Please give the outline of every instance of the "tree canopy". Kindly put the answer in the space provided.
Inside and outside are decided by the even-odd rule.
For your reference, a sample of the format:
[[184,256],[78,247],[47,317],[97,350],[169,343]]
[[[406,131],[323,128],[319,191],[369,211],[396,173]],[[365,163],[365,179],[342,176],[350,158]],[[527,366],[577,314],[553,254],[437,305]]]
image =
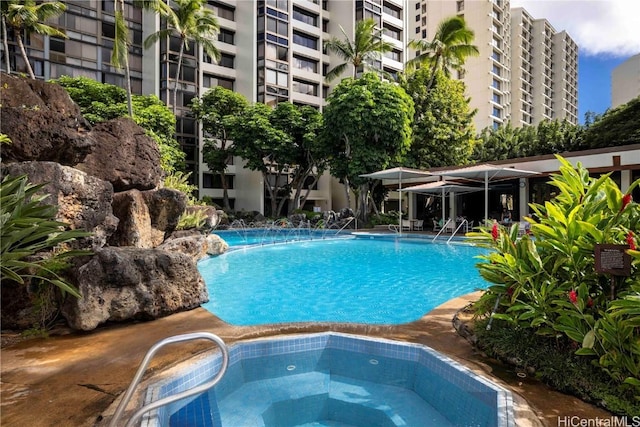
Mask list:
[[328,71],[326,75],[326,80],[330,81],[343,74],[350,64],[354,68],[352,77],[356,77],[358,70],[362,67],[365,71],[368,69],[376,71],[381,71],[374,67],[374,62],[378,59],[379,55],[391,51],[394,46],[390,43],[382,40],[382,30],[376,29],[376,24],[372,18],[357,21],[352,41],[343,28],[340,27],[345,39],[333,37],[325,42],[325,49],[335,54],[345,62],[337,65]]
[[451,69],[459,71],[463,71],[463,66],[467,58],[471,56],[479,56],[479,51],[476,45],[471,44],[474,39],[474,31],[467,27],[464,18],[460,16],[452,16],[441,21],[432,40],[419,39],[410,41],[409,46],[420,52],[415,58],[406,62],[410,69],[415,68],[417,66],[424,66],[431,69],[431,79],[426,83],[429,89],[432,87],[437,71],[441,71],[449,78]]
[[[184,161],[185,155],[174,137],[176,120],[172,113],[160,99],[153,95],[134,95],[132,99],[133,109],[133,120],[145,130],[158,144],[161,156],[161,166],[167,174],[184,170]],[[88,120],[92,125],[115,118],[128,116],[127,107],[127,94],[125,90],[114,85],[100,83],[92,79],[84,77],[73,78],[64,76],[52,82],[58,83],[65,88],[75,103],[79,106],[84,118]]]
[[408,94],[412,97],[415,107],[415,113],[413,123],[413,141],[405,163],[407,166],[426,169],[433,167],[456,165],[462,165],[468,162],[476,141],[473,120],[475,112],[470,109],[468,100],[464,94],[465,87],[463,82],[446,77],[443,72],[438,71],[432,88],[428,89],[427,82],[432,80],[431,69],[421,68],[414,73],[408,76],[403,86]]
[[584,134],[584,144],[585,148],[597,148],[635,144],[640,143],[640,97],[636,97],[627,103],[608,111],[587,127]]
[[[328,103],[323,112],[324,125],[322,131],[322,141],[327,153],[331,174],[345,184],[348,202],[349,198],[348,188],[353,189],[359,196],[358,206],[364,208],[367,204],[369,187],[368,180],[359,176],[382,169],[392,164],[398,164],[410,147],[412,130],[410,125],[414,115],[414,106],[412,100],[401,87],[393,83],[383,82],[373,73],[366,73],[359,79],[347,78],[337,85],[328,98]],[[367,214],[366,209],[361,209],[362,219],[366,221]]]
[[230,133],[232,129],[232,119],[246,110],[249,105],[248,101],[240,94],[219,86],[210,89],[200,98],[196,98],[192,103],[191,108],[194,115],[202,124],[205,137],[202,146],[203,159],[210,171],[220,174],[223,191],[223,208],[229,210],[228,183],[226,177],[227,164],[229,157],[233,155],[232,149],[229,144]]

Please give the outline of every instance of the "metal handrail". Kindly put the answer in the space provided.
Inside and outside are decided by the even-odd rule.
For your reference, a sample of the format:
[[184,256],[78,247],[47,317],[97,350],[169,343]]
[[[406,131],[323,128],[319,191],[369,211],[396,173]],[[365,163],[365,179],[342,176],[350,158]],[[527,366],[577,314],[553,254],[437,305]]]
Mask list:
[[207,339],[214,342],[220,347],[222,355],[222,364],[219,371],[213,379],[201,385],[174,395],[166,397],[150,403],[144,406],[134,413],[125,426],[131,427],[141,418],[143,414],[149,411],[174,402],[206,391],[213,387],[223,376],[228,366],[229,357],[227,348],[223,340],[216,335],[208,332],[197,332],[195,333],[178,335],[161,340],[152,346],[147,352],[125,394],[119,404],[109,424],[109,427],[117,427],[119,421],[135,390],[139,384],[143,375],[147,368],[150,361],[157,351],[169,344],[200,339]]
[[356,218],[357,217],[350,217],[346,224],[337,231],[335,235],[337,235],[353,222]]
[[468,224],[468,221],[465,219],[463,219],[463,220],[460,224],[455,230],[452,234],[450,238],[447,241],[448,244],[455,235],[458,231],[465,223]]
[[451,222],[451,218],[449,218],[443,225],[440,230],[437,234],[433,239],[432,242],[436,242],[435,241],[440,235],[441,234],[446,230],[447,225]]

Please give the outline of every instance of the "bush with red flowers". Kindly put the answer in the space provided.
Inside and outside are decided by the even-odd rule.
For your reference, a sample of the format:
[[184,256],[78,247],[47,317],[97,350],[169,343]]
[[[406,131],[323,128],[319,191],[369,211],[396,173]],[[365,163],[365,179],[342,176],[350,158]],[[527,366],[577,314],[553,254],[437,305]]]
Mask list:
[[[640,227],[640,206],[632,200],[631,191],[640,184],[640,180],[635,181],[623,194],[608,174],[595,178],[590,177],[586,168],[579,164],[575,167],[558,155],[561,166],[559,173],[552,175],[549,184],[556,187],[558,194],[554,199],[541,204],[529,204],[536,218],[525,218],[530,224],[531,233],[519,237],[517,224],[508,229],[501,227],[486,228],[468,235],[480,244],[495,250],[482,257],[486,262],[477,264],[481,274],[491,285],[476,305],[478,316],[490,316],[510,327],[530,330],[538,336],[548,337],[569,348],[577,346],[576,355],[589,358],[616,382],[640,394],[640,254],[636,246],[636,234]],[[614,278],[614,288],[612,292],[610,276],[596,272],[594,249],[596,244],[619,244],[628,246],[627,252],[631,259],[631,276]],[[497,311],[492,311],[498,299]]]

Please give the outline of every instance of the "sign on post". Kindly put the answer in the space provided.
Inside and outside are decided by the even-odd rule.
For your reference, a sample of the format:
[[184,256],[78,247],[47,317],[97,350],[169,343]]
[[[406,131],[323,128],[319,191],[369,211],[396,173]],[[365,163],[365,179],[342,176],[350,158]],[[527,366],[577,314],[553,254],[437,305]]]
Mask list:
[[598,273],[603,273],[618,276],[630,276],[631,272],[631,256],[625,252],[629,249],[629,245],[603,244],[595,244],[595,268]]

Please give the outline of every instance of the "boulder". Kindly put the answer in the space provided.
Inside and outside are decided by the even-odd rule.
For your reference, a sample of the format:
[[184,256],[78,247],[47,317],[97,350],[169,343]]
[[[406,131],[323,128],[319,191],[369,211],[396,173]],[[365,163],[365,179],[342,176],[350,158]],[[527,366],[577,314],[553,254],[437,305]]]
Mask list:
[[0,310],[0,319],[3,329],[14,329],[23,330],[31,328],[40,328],[56,316],[59,308],[59,299],[60,295],[54,285],[31,285],[28,280],[25,284],[21,284],[8,280],[3,280],[0,290],[0,296],[2,303],[2,310]]
[[215,234],[210,234],[206,236],[206,247],[207,247],[206,251],[208,255],[212,255],[214,256],[219,255],[226,252],[230,248],[226,241],[219,236]]
[[114,194],[113,201],[113,211],[120,221],[117,230],[108,241],[111,246],[132,246],[142,248],[153,248],[159,246],[176,228],[179,218],[186,206],[186,195],[176,190],[164,189],[146,191],[132,190]]
[[168,238],[177,227],[180,217],[185,210],[187,205],[187,198],[185,194],[177,190],[163,188],[161,189],[141,192],[148,208],[151,220],[151,225],[154,229],[159,230],[164,232],[164,238]]
[[108,321],[147,320],[194,308],[208,301],[208,292],[193,260],[187,255],[180,253],[172,253],[157,249],[143,249],[127,247],[106,247],[96,252],[91,261],[79,268],[76,274],[76,284],[83,298],[67,298],[63,307],[62,313],[72,328],[86,331],[95,329],[99,325]]
[[36,184],[46,183],[39,193],[48,195],[44,203],[58,206],[56,220],[69,224],[69,229],[80,229],[93,233],[92,236],[77,239],[71,247],[96,249],[104,246],[111,234],[115,232],[119,220],[113,215],[111,206],[113,191],[110,183],[73,168],[52,162],[22,162],[3,165],[0,174],[16,176],[26,174],[30,183]]
[[165,234],[165,230],[158,230],[151,227],[151,217],[143,195],[139,190],[131,190],[114,194],[112,205],[114,215],[119,219],[118,227],[115,233],[110,237],[109,242],[110,246],[131,246],[141,248],[152,248],[158,246],[163,242]]
[[186,231],[178,231],[157,248],[171,252],[180,252],[191,256],[194,261],[197,262],[208,256],[216,256],[226,252],[230,246],[220,236],[213,234],[206,235],[196,231],[192,232]]
[[0,155],[3,162],[28,161],[51,161],[66,165],[72,166],[84,160],[96,143],[90,132],[91,126],[82,116],[79,108],[72,100],[64,88],[56,84],[12,76],[2,73],[0,77],[0,125],[0,132],[8,135],[13,143],[0,145]]
[[127,117],[122,117],[97,124],[91,131],[91,136],[96,142],[92,151],[76,168],[110,182],[116,192],[125,191],[130,189],[147,190],[158,187],[163,180],[163,174],[160,164],[160,153],[156,141],[146,135],[144,130],[131,119]]
[[179,252],[188,255],[196,262],[206,257],[207,255],[207,243],[205,235],[198,233],[187,236],[168,239],[161,245],[156,248],[170,252]]

